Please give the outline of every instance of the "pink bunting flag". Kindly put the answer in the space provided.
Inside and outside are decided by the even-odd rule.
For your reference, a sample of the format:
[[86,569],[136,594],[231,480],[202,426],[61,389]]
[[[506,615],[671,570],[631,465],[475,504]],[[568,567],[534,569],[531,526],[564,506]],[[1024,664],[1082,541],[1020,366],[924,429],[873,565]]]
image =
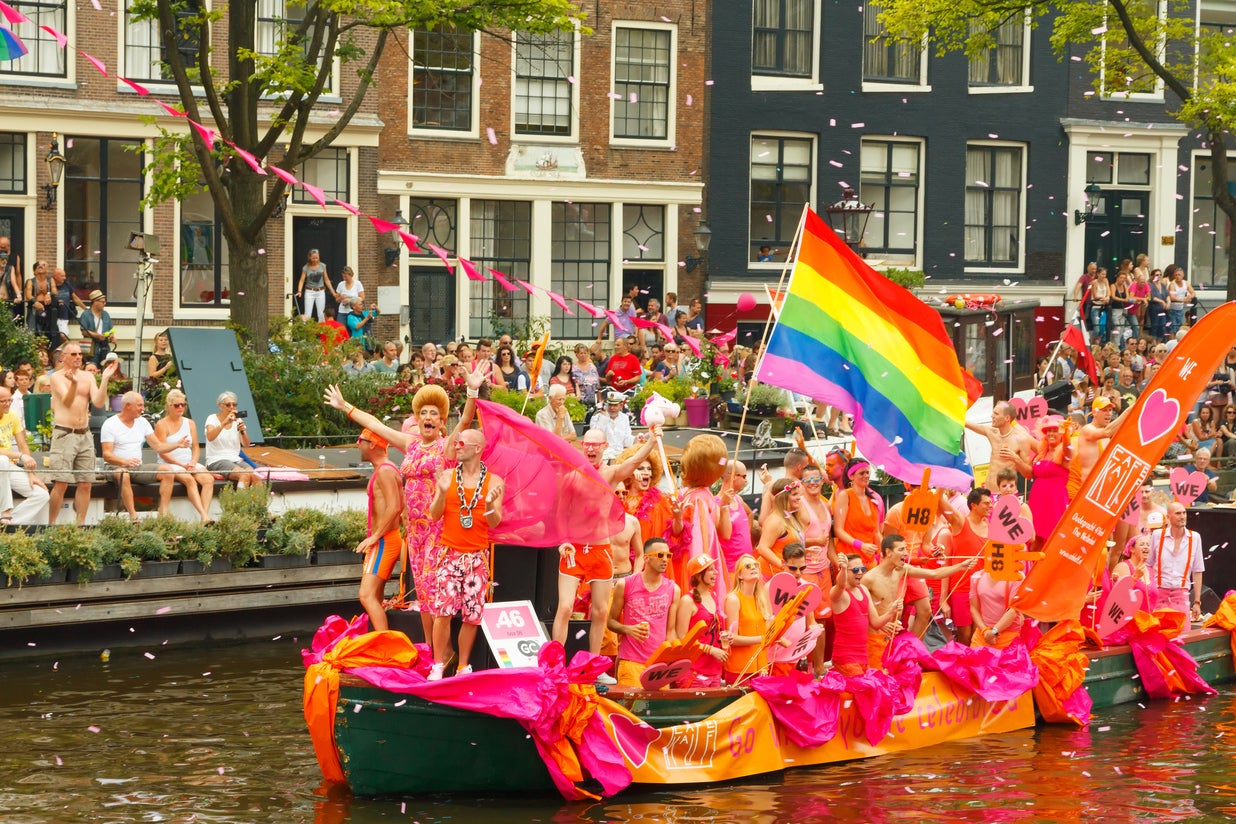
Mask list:
[[253,154],[231,142],[227,142],[227,145],[257,174],[261,176],[268,176],[265,169]]
[[616,329],[621,329],[624,325],[622,320],[612,309],[603,309],[604,313],[610,324]]
[[568,316],[574,316],[575,314],[570,308],[562,296],[550,290],[546,290],[546,293],[550,299],[564,311]]
[[479,281],[483,281],[487,279],[484,275],[480,273],[472,262],[464,258],[460,257],[458,260],[466,275],[470,280]]
[[359,208],[350,203],[335,198],[333,202],[352,214],[358,216],[361,214]]
[[711,339],[711,342],[719,347],[732,342],[736,339],[737,329],[735,328],[728,332]]
[[687,335],[683,339],[686,345],[692,350],[693,354],[697,357],[701,357],[701,350],[700,345],[697,339],[691,335]]
[[105,77],[109,76],[107,71],[106,64],[84,51],[78,51],[85,58]]
[[454,268],[450,261],[448,254],[445,250],[433,244],[427,244],[427,246],[433,254],[439,258],[450,272],[454,273]]
[[298,179],[292,174],[277,165],[269,164],[268,169],[290,186],[294,186],[299,183]]
[[116,76],[119,80],[127,85],[140,95],[144,96],[148,96],[150,92],[143,86],[122,76]]
[[517,291],[518,287],[513,284],[500,271],[490,268],[489,273],[496,282],[503,287],[506,291],[511,292]]
[[601,317],[603,313],[601,309],[589,303],[576,298],[570,299],[590,314],[593,318],[597,318]]
[[301,181],[301,185],[320,206],[325,209],[326,205],[323,189],[303,181]]
[[420,238],[401,229],[396,232],[400,238],[408,249],[411,254],[419,254],[424,251],[418,245]]
[[661,334],[665,337],[665,339],[670,341],[674,340],[674,330],[666,324],[658,323],[657,322],[656,327]]
[[67,48],[68,39],[67,36],[51,26],[41,25],[40,28],[55,38],[60,48]]
[[170,115],[176,117],[187,117],[187,114],[179,109],[161,100],[156,99],[155,102],[163,108]]
[[198,134],[207,147],[213,147],[217,136],[215,131],[191,119],[187,119],[189,123]]
[[0,1],[0,12],[9,23],[14,25],[18,24],[31,22],[29,18],[19,11],[15,9],[6,3]]
[[652,329],[658,328],[659,324],[641,317],[636,316],[630,319],[637,328]]
[[400,225],[371,215],[365,215],[379,234],[383,233],[397,231],[400,229]]
[[516,283],[531,295],[536,295],[536,287],[525,281],[524,280],[516,279]]

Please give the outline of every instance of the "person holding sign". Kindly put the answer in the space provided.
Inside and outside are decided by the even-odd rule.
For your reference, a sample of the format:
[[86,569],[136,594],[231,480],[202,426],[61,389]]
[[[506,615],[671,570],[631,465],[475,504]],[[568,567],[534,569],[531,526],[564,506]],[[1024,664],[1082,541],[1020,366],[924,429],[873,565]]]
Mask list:
[[[906,540],[899,534],[887,534],[882,541],[882,560],[866,572],[863,583],[872,596],[877,609],[896,600],[907,601],[914,609],[914,620],[911,628],[916,634],[925,633],[931,619],[930,605],[924,586],[913,591],[917,597],[910,598],[912,585],[925,579],[942,580],[968,571],[976,565],[978,558],[972,558],[947,566],[935,568],[925,568],[909,564],[910,554]],[[878,666],[888,639],[885,633],[873,634],[869,644],[870,662],[873,667]]]
[[641,687],[640,676],[647,666],[646,662],[666,640],[673,640],[677,637],[674,613],[681,594],[679,588],[666,574],[671,554],[668,544],[663,538],[651,538],[644,544],[642,573],[618,580],[614,586],[607,626],[620,637],[617,665],[618,686],[637,688]]
[[[1158,608],[1185,612],[1194,622],[1201,619],[1201,598],[1205,548],[1198,533],[1186,528],[1187,515],[1185,506],[1177,501],[1168,505],[1167,516],[1169,526],[1151,535],[1149,565],[1156,590]],[[1193,597],[1189,598],[1190,580],[1192,581]]]
[[[992,493],[987,487],[976,487],[967,496],[968,513],[963,517],[954,513],[950,520],[949,534],[945,539],[949,554],[948,559],[951,565],[971,558],[981,557],[988,534],[988,521],[992,508]],[[950,577],[947,600],[940,606],[946,616],[951,615],[955,628],[956,641],[968,647],[972,639],[972,618],[969,606],[972,571],[967,571]]]
[[1063,419],[1057,415],[1047,415],[1038,421],[1039,442],[1028,471],[1023,467],[1019,467],[1023,475],[1033,480],[1027,498],[1036,535],[1033,548],[1037,549],[1056,527],[1068,503],[1068,484],[1070,451]]
[[866,570],[861,555],[856,552],[842,557],[843,562],[837,573],[830,596],[835,628],[832,659],[833,670],[844,676],[861,676],[868,668],[868,640],[871,630],[881,630],[900,614],[904,605],[898,598],[884,614],[877,613],[872,595],[862,583],[862,577]]
[[769,578],[786,567],[782,554],[785,546],[792,542],[801,542],[805,529],[798,516],[801,510],[803,498],[802,481],[778,479],[773,486],[781,485],[781,489],[774,494],[772,509],[762,526],[759,542],[755,549],[764,578]]
[[703,555],[695,555],[689,562],[687,568],[691,590],[679,600],[675,622],[677,638],[685,638],[694,624],[703,623],[706,628],[698,640],[705,652],[693,662],[694,677],[691,686],[702,688],[720,687],[722,669],[729,656],[729,633],[722,629],[722,616],[715,589],[719,574],[716,560]]
[[723,678],[726,684],[734,685],[741,679],[767,668],[767,657],[762,647],[764,635],[773,616],[769,594],[760,572],[760,565],[752,555],[743,555],[737,565],[734,587],[727,596],[725,604],[725,619],[730,638],[730,654],[723,666]]
[[[793,621],[780,639],[769,647],[769,657],[772,665],[771,674],[785,676],[796,670],[806,652],[797,650],[789,639],[802,637],[810,627],[817,625],[816,615],[804,607],[801,613]],[[808,567],[805,548],[797,542],[788,544],[784,547],[783,554],[786,565],[785,569],[801,586],[804,582],[804,575]],[[823,675],[822,659],[819,667],[814,667],[813,659],[813,669],[819,674]],[[817,642],[812,649],[813,657],[816,648],[822,648],[822,644]],[[806,586],[815,586],[814,581],[808,580]]]

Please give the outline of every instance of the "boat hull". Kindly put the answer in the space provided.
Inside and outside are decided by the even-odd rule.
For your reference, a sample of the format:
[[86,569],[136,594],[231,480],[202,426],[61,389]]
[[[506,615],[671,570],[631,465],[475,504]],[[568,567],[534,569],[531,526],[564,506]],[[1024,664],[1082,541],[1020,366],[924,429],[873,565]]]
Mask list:
[[[1090,663],[1085,679],[1085,685],[1091,697],[1093,709],[1100,709],[1128,703],[1145,701],[1147,696],[1130,650],[1126,644],[1088,652]],[[1199,674],[1211,687],[1236,681],[1230,632],[1219,629],[1198,629],[1184,631],[1179,638],[1188,654],[1197,662]]]

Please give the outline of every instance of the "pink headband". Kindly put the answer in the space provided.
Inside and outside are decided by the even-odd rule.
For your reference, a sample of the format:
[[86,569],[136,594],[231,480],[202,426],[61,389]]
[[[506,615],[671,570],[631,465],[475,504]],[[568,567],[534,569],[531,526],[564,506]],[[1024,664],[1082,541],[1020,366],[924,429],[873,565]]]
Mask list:
[[860,459],[847,468],[846,473],[847,478],[852,478],[855,472],[864,467],[868,467],[870,466],[869,462]]

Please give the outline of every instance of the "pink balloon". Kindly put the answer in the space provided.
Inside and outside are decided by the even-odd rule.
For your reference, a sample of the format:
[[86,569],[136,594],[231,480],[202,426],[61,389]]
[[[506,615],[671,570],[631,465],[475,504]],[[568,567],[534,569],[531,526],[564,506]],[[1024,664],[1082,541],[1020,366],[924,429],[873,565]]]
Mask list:
[[741,312],[746,312],[755,308],[757,304],[755,297],[749,293],[741,293],[737,300],[737,310]]

